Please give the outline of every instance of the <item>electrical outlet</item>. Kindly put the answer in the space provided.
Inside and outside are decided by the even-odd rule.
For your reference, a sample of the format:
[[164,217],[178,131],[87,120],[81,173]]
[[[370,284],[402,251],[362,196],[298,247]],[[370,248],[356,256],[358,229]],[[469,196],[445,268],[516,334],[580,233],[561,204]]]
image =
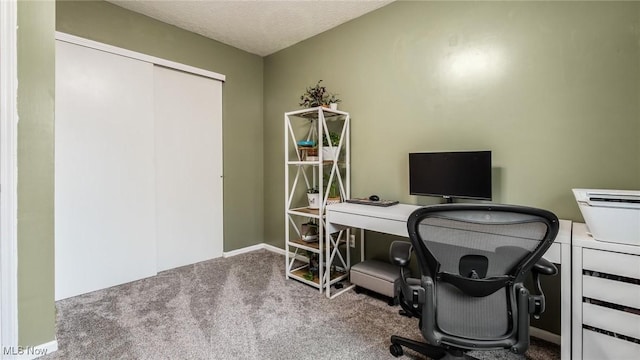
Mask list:
[[349,245],[351,248],[355,248],[355,234],[351,234],[350,237],[349,241]]

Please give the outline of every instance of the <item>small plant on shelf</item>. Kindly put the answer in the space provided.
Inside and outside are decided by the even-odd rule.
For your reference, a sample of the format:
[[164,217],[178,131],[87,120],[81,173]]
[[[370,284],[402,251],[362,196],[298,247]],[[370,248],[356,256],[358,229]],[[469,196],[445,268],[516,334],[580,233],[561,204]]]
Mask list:
[[[337,132],[330,131],[328,135],[329,135],[329,140],[331,141],[331,145],[335,147],[339,145],[340,139],[340,134],[336,133]],[[329,142],[328,142],[326,137],[327,136],[323,137],[323,146],[329,146]]]
[[338,190],[338,186],[337,181],[333,181],[329,186],[329,190],[328,195],[329,198],[340,198],[340,194]]
[[314,277],[314,276],[318,275],[319,271],[319,259],[318,254],[312,252],[307,250],[307,256],[309,260],[308,270],[309,271],[302,276],[307,280],[312,281],[313,281]]
[[306,273],[305,273],[303,277],[307,280],[309,281],[313,281],[314,277],[314,276],[313,272],[309,271]]
[[[340,134],[330,131],[328,134],[328,140],[327,136],[323,135],[323,141],[322,156],[324,161],[330,161],[337,160],[339,156],[338,146],[340,143]],[[331,144],[331,147],[328,145]]]
[[324,86],[321,85],[322,80],[319,80],[315,86],[311,87],[307,87],[306,91],[300,96],[300,101],[299,105],[308,108],[310,108],[330,104],[327,102],[329,99],[329,94]]
[[333,182],[329,183],[329,175],[325,173],[325,179],[326,185],[324,185],[328,188],[327,205],[331,204],[340,203],[341,201],[341,195],[339,190],[339,186],[337,178],[334,176]]
[[307,207],[310,209],[319,209],[320,201],[320,196],[319,191],[316,187],[312,189],[308,189],[307,192],[307,198],[309,206]]
[[327,103],[328,102],[330,104],[334,103],[336,104],[341,102],[342,100],[336,96],[339,94],[331,93],[330,93],[328,97]]

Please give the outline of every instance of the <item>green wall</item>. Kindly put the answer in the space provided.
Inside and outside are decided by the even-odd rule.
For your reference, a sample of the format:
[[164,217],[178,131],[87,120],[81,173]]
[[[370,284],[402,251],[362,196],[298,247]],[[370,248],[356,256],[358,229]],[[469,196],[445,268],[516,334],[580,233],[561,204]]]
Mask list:
[[224,250],[229,251],[263,242],[263,167],[261,154],[263,146],[263,62],[261,57],[246,52],[102,1],[57,1],[56,18],[56,30],[127,49],[220,73],[226,75],[226,81],[223,86],[223,102],[224,220]]
[[55,66],[54,47],[55,3],[18,1],[18,30],[17,34],[18,56],[18,112],[19,120],[17,132],[18,140],[18,226],[17,231],[18,253],[18,308],[19,344],[23,346],[44,344],[55,339],[54,272],[54,116]]
[[[363,197],[372,194],[406,203],[428,204],[440,201],[434,198],[409,196],[408,191],[408,153],[423,151],[472,150],[493,150],[494,201],[549,209],[563,219],[583,221],[570,189],[579,187],[598,188],[640,189],[640,3],[544,2],[410,2],[401,0],[265,58],[265,158],[265,204],[271,205],[265,212],[265,242],[284,248],[284,181],[282,113],[298,108],[298,99],[305,88],[322,79],[329,90],[341,94],[341,108],[351,113],[352,197]],[[549,300],[546,316],[534,325],[559,334],[559,276],[545,281]],[[387,259],[389,242],[397,238],[368,232],[367,258]]]
[[427,204],[438,200],[408,195],[408,152],[492,149],[494,172],[494,201],[552,209],[560,218],[583,221],[570,189],[574,187],[640,189],[640,38],[639,3],[589,2],[400,2],[392,4],[265,58],[265,204],[271,204],[271,211],[265,211],[265,233],[269,243],[283,247],[283,208],[282,113],[299,107],[297,101],[304,88],[322,78],[329,90],[339,93],[344,101],[340,106],[352,114],[352,196],[358,197],[373,194],[407,203]]

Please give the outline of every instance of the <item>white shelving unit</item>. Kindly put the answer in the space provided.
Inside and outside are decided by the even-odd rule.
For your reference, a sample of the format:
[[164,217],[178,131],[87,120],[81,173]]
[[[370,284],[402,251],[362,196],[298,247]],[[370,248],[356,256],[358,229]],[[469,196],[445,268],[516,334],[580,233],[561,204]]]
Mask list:
[[[325,236],[326,226],[325,209],[332,189],[336,189],[342,201],[350,198],[350,134],[349,130],[350,116],[347,112],[320,107],[313,107],[284,113],[285,179],[285,203],[286,277],[297,280],[317,288],[322,293],[325,288],[329,291],[331,285],[348,278],[350,250],[346,240],[349,235],[349,231],[341,231],[332,236]],[[301,229],[302,223],[314,222],[318,229],[318,240],[312,242],[304,241]],[[306,194],[308,189],[317,189],[320,195],[317,209],[310,209]],[[308,156],[309,150],[297,144],[303,140],[313,142],[317,150],[317,155]],[[317,258],[318,268],[316,272],[310,272],[311,258]],[[335,147],[331,141],[330,133],[339,134],[339,143]],[[327,153],[336,153],[338,156],[328,156]],[[328,145],[323,145],[324,138]]]

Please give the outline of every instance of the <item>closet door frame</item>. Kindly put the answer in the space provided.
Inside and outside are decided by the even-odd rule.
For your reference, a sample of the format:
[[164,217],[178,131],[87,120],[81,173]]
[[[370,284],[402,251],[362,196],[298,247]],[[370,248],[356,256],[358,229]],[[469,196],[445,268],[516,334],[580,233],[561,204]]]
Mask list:
[[17,75],[17,0],[0,1],[0,182],[2,195],[0,197],[0,348],[18,347],[18,290],[17,217],[17,126],[18,122],[17,101],[18,80]]
[[62,41],[90,48],[143,61],[169,68],[178,70],[216,80],[223,82],[226,81],[226,76],[222,74],[171,61],[125,49],[76,36],[61,32],[56,32],[56,40]]

